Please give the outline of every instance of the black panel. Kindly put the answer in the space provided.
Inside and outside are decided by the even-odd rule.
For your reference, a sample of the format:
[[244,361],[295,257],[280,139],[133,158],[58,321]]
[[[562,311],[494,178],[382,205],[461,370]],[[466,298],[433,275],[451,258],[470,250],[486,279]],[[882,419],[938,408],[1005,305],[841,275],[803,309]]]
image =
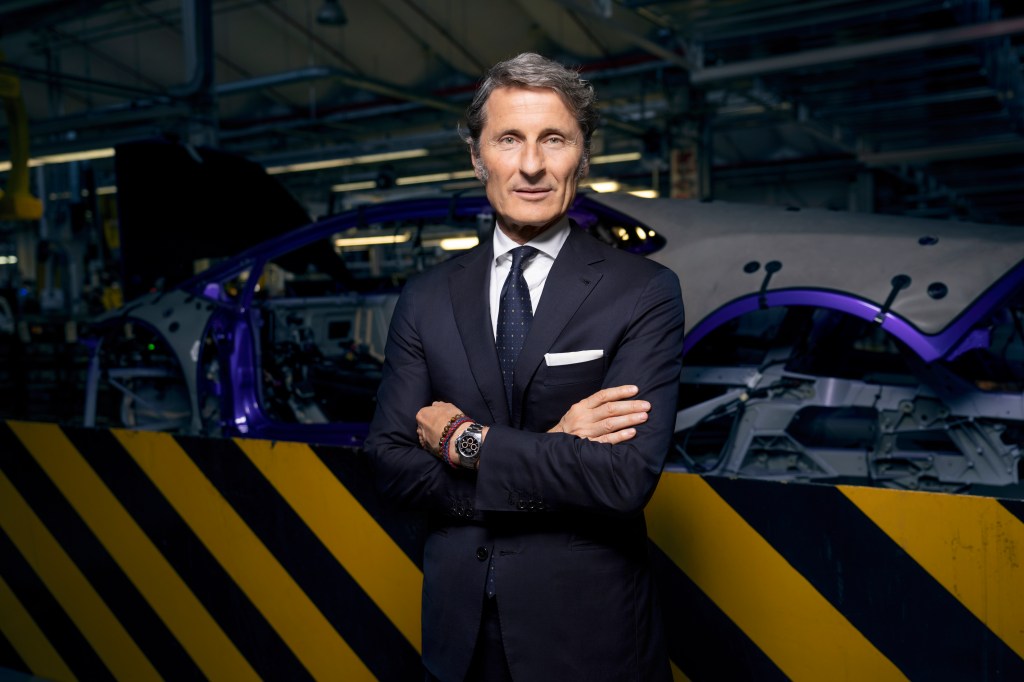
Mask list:
[[0,631],[0,674],[6,670],[22,672],[28,674],[32,673],[7,638]]
[[361,505],[380,525],[418,568],[422,571],[423,545],[425,538],[425,522],[423,514],[410,511],[383,499],[375,489],[370,461],[364,451],[351,448],[328,446],[311,446],[317,455]]
[[759,682],[783,681],[788,679],[769,658],[659,548],[651,543],[654,569],[670,657],[689,679],[695,682],[726,680],[732,681],[755,680]]
[[263,679],[298,680],[310,679],[309,673],[289,648],[147,476],[109,431],[82,429],[66,429],[67,435],[106,484],[251,665]]
[[311,222],[304,208],[271,176],[267,175],[260,165],[226,152],[200,147],[191,147],[166,141],[145,141],[117,145],[115,161],[123,284],[126,301],[146,292],[162,281],[164,288],[174,286],[193,274],[193,263],[198,259],[229,257],[270,237]]
[[114,680],[113,676],[62,608],[25,560],[8,536],[0,529],[0,574],[52,646],[57,650],[67,666],[79,680],[97,681]]
[[376,677],[384,682],[422,679],[423,671],[418,653],[319,540],[292,508],[233,441],[180,436],[179,441],[192,458],[330,622]]
[[706,481],[759,533],[836,608],[910,679],[989,680],[1024,680],[1024,661],[942,586],[836,488],[828,486],[770,483],[707,477]]
[[[36,461],[19,443],[6,451],[2,465],[5,473],[39,518],[153,665],[162,674],[171,678],[193,679],[200,676],[199,670],[160,618]],[[10,430],[5,423],[3,429]]]

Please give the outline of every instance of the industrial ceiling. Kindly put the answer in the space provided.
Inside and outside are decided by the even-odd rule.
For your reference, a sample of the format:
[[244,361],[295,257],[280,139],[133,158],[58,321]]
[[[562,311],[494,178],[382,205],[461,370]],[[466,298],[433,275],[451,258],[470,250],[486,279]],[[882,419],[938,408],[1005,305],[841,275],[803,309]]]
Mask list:
[[[866,176],[871,210],[1024,226],[1024,79],[1020,68],[1024,40],[1024,4],[1007,0],[510,0],[490,2],[458,0],[139,0],[0,0],[0,44],[8,73],[18,77],[28,116],[31,156],[107,148],[122,142],[161,137],[233,151],[272,169],[295,194],[312,202],[354,188],[389,186],[431,188],[470,184],[468,159],[455,126],[485,68],[520,51],[537,51],[579,68],[599,91],[604,126],[595,143],[595,174],[636,187],[664,185],[680,150],[691,150],[704,180],[690,195],[708,198],[738,186],[771,186],[775,203],[815,204],[803,194],[806,182],[823,177],[845,177],[854,188]],[[296,170],[296,164],[329,161],[316,170]],[[0,159],[10,157],[6,134],[0,137]]]

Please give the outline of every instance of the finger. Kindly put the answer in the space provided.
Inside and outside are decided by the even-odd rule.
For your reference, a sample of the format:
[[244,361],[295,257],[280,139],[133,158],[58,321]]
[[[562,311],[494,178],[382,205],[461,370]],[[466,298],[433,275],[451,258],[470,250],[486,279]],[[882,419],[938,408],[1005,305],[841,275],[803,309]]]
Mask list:
[[609,432],[616,431],[626,428],[636,426],[647,421],[648,417],[647,412],[632,412],[627,414],[618,416],[603,420],[605,430]]
[[601,443],[614,444],[625,442],[636,436],[636,430],[632,428],[628,428],[608,433],[598,437],[589,438],[590,440]]
[[606,417],[610,417],[637,413],[647,413],[651,408],[650,404],[646,401],[626,400],[605,403],[594,410]]
[[587,437],[601,436],[613,433],[642,424],[647,420],[647,413],[639,412],[601,420],[595,422],[585,429]]
[[621,385],[623,386],[611,387],[602,389],[589,396],[582,401],[585,407],[592,409],[609,402],[623,400],[631,397],[637,394],[638,388],[633,385]]

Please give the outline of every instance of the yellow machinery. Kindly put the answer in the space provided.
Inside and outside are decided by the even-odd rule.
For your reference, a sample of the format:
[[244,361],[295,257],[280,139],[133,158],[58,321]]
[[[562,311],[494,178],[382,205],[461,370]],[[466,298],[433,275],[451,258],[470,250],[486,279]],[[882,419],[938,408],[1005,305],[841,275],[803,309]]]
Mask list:
[[11,165],[6,190],[0,190],[0,220],[39,220],[43,211],[42,202],[30,193],[28,120],[18,78],[3,66],[4,56],[0,52],[0,93],[8,125]]

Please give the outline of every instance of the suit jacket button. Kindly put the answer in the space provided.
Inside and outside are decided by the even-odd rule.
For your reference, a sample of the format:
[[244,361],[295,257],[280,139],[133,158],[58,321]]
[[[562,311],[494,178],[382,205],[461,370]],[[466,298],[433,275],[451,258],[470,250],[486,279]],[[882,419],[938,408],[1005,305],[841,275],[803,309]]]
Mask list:
[[489,553],[487,547],[478,547],[476,551],[476,556],[480,562],[485,561],[488,557]]

